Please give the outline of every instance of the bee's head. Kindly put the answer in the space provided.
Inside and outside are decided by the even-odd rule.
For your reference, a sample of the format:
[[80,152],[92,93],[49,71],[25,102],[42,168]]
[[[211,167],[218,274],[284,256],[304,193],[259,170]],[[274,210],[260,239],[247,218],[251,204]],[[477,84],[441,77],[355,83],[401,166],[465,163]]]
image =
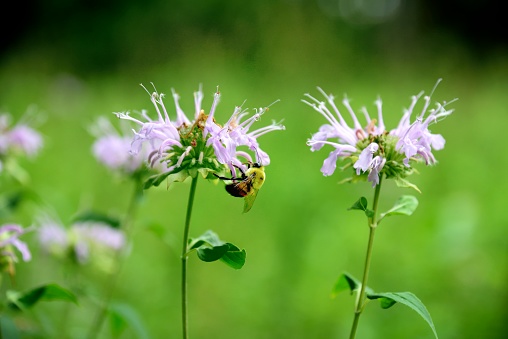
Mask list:
[[252,166],[252,167],[256,168],[260,168],[263,166],[261,164],[256,162],[257,163],[253,163]]

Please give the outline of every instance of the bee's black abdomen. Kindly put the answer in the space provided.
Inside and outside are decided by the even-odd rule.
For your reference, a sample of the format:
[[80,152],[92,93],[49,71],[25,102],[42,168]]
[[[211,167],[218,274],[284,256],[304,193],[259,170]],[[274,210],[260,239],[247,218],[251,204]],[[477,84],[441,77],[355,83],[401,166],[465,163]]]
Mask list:
[[247,191],[246,193],[243,189],[239,188],[237,184],[230,184],[225,186],[226,191],[231,195],[235,197],[243,197],[247,195]]

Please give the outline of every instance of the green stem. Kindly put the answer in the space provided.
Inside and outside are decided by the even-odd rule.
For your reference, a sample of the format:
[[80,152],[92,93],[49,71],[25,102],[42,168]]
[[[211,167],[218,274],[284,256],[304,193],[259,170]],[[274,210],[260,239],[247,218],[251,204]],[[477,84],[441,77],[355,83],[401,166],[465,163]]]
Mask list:
[[193,203],[195,194],[198,176],[196,175],[192,180],[189,196],[186,218],[183,237],[183,243],[181,259],[182,260],[181,283],[182,321],[182,328],[183,338],[186,339],[188,338],[188,323],[187,306],[188,302],[187,297],[187,259],[188,245],[190,225],[190,219],[191,219]]
[[[108,305],[111,301],[123,262],[120,257],[123,255],[122,249],[116,252],[115,262],[117,262],[118,266],[114,272],[112,272],[107,286],[104,301],[95,317],[88,336],[89,339],[96,338],[100,332],[103,323],[107,314]],[[134,190],[130,200],[122,226],[126,236],[126,244],[130,244],[131,240],[131,229],[138,207],[140,198],[142,195],[143,189],[142,182],[139,177],[136,177],[134,181]]]
[[361,287],[360,291],[356,300],[354,318],[353,323],[350,334],[350,339],[354,339],[355,338],[360,316],[363,310],[364,305],[366,298],[365,292],[368,280],[372,255],[373,246],[375,231],[377,227],[377,212],[381,186],[382,180],[381,176],[379,183],[375,189],[373,207],[373,217],[368,218],[369,234],[366,256]]

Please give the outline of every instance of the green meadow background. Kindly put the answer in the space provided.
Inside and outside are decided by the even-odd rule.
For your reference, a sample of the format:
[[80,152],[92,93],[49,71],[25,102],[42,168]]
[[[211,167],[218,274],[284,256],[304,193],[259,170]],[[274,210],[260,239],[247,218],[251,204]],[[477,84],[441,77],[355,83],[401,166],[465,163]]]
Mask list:
[[[318,96],[317,85],[340,100],[346,93],[357,112],[364,104],[373,114],[376,97],[381,96],[386,127],[394,129],[413,94],[431,91],[438,78],[443,78],[432,98],[433,102],[459,98],[452,105],[456,112],[430,129],[446,138],[446,148],[435,153],[439,163],[433,167],[418,166],[420,174],[410,177],[422,194],[384,182],[379,208],[386,211],[401,194],[416,194],[420,204],[413,216],[386,218],[377,231],[369,285],[377,291],[412,291],[426,304],[441,338],[505,338],[508,313],[508,219],[507,215],[508,41],[496,27],[497,11],[492,1],[480,4],[452,2],[365,1],[363,12],[359,2],[322,0],[232,1],[67,1],[46,0],[15,8],[13,15],[19,25],[10,26],[4,21],[0,54],[0,109],[18,118],[33,110],[40,119],[37,126],[46,143],[38,158],[21,162],[31,177],[30,188],[43,198],[43,204],[25,203],[9,220],[28,226],[44,211],[67,223],[79,212],[93,210],[120,217],[128,205],[133,183],[115,177],[92,157],[91,148],[94,139],[87,130],[97,117],[105,116],[119,126],[112,112],[146,109],[155,114],[147,93],[138,85],[154,83],[159,92],[170,94],[173,87],[180,95],[183,110],[193,113],[193,93],[202,83],[205,96],[203,107],[208,111],[217,85],[222,95],[216,118],[225,123],[237,104],[253,109],[276,102],[256,126],[282,120],[287,130],[273,132],[258,139],[272,161],[266,169],[267,179],[251,212],[242,215],[243,201],[227,195],[222,185],[199,180],[190,235],[197,236],[209,229],[247,251],[247,263],[238,272],[219,262],[205,263],[192,256],[189,261],[190,338],[347,338],[352,323],[354,300],[346,292],[331,300],[330,291],[343,270],[361,278],[368,233],[364,215],[346,210],[362,195],[372,200],[373,190],[369,183],[339,184],[347,175],[338,171],[332,177],[324,177],[319,170],[330,149],[312,153],[305,141],[326,121],[302,102],[305,92]],[[136,311],[149,338],[181,338],[180,311],[180,250],[189,186],[188,182],[146,191],[135,223],[132,252],[125,263],[113,299],[129,305]],[[100,299],[108,277],[90,269],[73,276],[55,260],[41,255],[34,231],[24,237],[35,254],[31,262],[17,264],[17,288],[21,290],[52,282],[71,288],[73,279],[78,279]],[[18,322],[42,324],[40,333],[27,338],[83,338],[96,308],[85,298],[77,306],[60,303],[41,303]],[[376,302],[370,302],[359,323],[358,338],[434,338],[429,326],[415,313],[401,304],[383,311]],[[125,330],[121,338],[137,338],[141,334],[131,327]],[[100,338],[110,338],[109,322],[105,322]],[[169,94],[165,106],[173,108]],[[5,279],[3,289],[11,288]]]

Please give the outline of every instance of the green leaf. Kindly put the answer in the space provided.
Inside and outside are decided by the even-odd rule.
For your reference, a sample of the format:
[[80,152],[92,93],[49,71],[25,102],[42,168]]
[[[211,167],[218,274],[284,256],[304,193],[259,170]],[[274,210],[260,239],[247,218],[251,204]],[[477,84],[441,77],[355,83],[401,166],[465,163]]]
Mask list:
[[387,309],[396,304],[396,301],[392,299],[388,298],[379,298],[380,302],[381,308],[386,309]]
[[374,211],[371,210],[367,208],[368,204],[367,199],[364,197],[362,197],[352,205],[348,210],[360,210],[364,211],[367,217],[370,218],[374,216]]
[[409,292],[396,292],[376,293],[372,293],[368,292],[366,297],[372,300],[376,299],[380,299],[381,307],[385,309],[389,308],[398,302],[409,307],[419,314],[428,324],[431,328],[436,338],[438,337],[436,330],[431,317],[428,311],[422,302],[413,293]]
[[[356,291],[359,291],[361,288],[361,281],[357,279],[348,273],[344,271],[339,277],[331,292],[331,297],[334,298],[341,292],[349,290],[351,295]],[[365,289],[367,293],[373,293],[373,290],[367,286]]]
[[23,293],[15,291],[7,291],[7,297],[10,307],[21,310],[30,308],[40,301],[56,301],[56,300],[78,303],[75,295],[70,291],[61,287],[56,284],[47,284]]
[[355,290],[359,290],[361,286],[361,282],[352,276],[348,273],[344,272],[344,273],[340,275],[337,281],[332,290],[331,297],[334,298],[341,292],[348,290],[350,291],[350,295],[351,293],[352,295]]
[[395,182],[398,187],[407,188],[411,188],[415,190],[419,193],[421,193],[421,192],[418,187],[405,179],[400,178],[396,178],[398,179],[395,179]]
[[200,260],[207,262],[211,262],[220,260],[229,266],[235,269],[241,269],[245,263],[246,255],[245,250],[241,250],[236,246],[234,244],[221,241],[216,233],[210,230],[197,238],[191,239],[189,245],[189,250],[197,250],[197,254]]
[[122,303],[111,303],[108,308],[108,312],[110,317],[110,322],[112,333],[114,337],[119,337],[128,325],[129,325],[136,334],[136,338],[144,339],[149,337],[148,333],[144,326],[138,313],[133,308],[126,304]]
[[411,215],[416,209],[418,205],[418,201],[416,197],[409,195],[404,195],[399,198],[391,209],[386,212],[381,214],[379,221],[386,216],[399,215]]
[[89,211],[87,211],[79,214],[72,219],[72,222],[76,223],[77,222],[99,222],[104,223],[114,228],[119,228],[120,226],[120,221],[117,219],[106,215],[99,212]]
[[219,246],[223,244],[224,244],[219,238],[217,234],[214,232],[210,230],[209,230],[200,236],[196,238],[191,239],[189,249],[195,249],[206,244],[208,244],[212,246]]
[[240,250],[239,248],[234,245],[230,243],[226,243],[229,247],[228,251],[219,259],[227,265],[234,269],[240,269],[244,266],[246,259],[246,252],[244,249]]
[[189,170],[183,170],[175,169],[179,171],[178,172],[170,174],[167,179],[167,188],[169,189],[170,186],[175,182],[183,182],[190,176],[194,178],[197,174],[196,172],[193,176],[190,174]]
[[151,176],[146,180],[143,188],[146,189],[147,189],[153,186],[158,186],[172,173],[170,172],[166,172],[164,173]]
[[220,259],[225,255],[229,248],[228,243],[227,245],[226,243],[222,245],[209,247],[203,246],[197,249],[197,254],[199,258],[203,261],[208,262],[212,262]]
[[177,182],[182,182],[186,180],[190,175],[189,170],[182,170],[180,167],[172,171],[154,175],[149,177],[145,182],[143,186],[144,189],[148,189],[153,186],[159,186],[163,181],[167,179],[167,188],[169,188],[172,183]]
[[352,205],[348,210],[359,210],[366,211],[367,209],[368,203],[366,198],[364,197],[362,197]]

